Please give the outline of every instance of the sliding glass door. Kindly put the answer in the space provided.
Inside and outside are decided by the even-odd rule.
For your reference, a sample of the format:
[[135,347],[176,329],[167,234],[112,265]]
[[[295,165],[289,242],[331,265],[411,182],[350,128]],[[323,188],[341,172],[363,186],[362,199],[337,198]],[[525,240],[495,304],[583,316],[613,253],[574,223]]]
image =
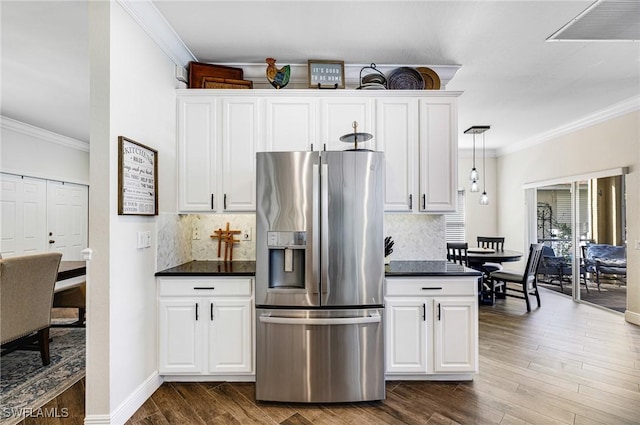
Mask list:
[[527,199],[535,204],[535,213],[530,208],[529,241],[544,243],[543,259],[539,270],[538,281],[540,286],[572,297],[577,301],[582,300],[624,313],[626,306],[626,248],[625,191],[623,169],[619,172],[606,172],[568,178],[564,181],[551,181],[528,185]]

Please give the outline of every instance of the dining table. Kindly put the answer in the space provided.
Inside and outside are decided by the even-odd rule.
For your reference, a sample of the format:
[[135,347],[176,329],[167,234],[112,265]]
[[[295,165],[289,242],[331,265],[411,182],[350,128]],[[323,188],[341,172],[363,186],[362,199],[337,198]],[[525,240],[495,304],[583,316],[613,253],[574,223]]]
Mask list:
[[467,254],[470,267],[474,268],[473,266],[482,264],[488,262],[498,263],[519,261],[522,257],[524,253],[513,250],[499,250],[476,248],[468,248]]
[[[469,267],[478,270],[483,271],[482,264],[487,263],[499,263],[520,261],[524,253],[513,250],[500,250],[480,248],[468,248],[467,252]],[[480,294],[480,300],[481,304],[487,304],[492,305],[494,296],[489,289],[488,282],[480,282],[480,286],[479,290]],[[504,294],[500,293],[496,293],[495,298],[504,298]]]
[[86,261],[72,261],[64,260],[60,262],[58,270],[57,278],[54,292],[59,292],[70,287],[76,286],[80,283],[85,280],[86,270]]

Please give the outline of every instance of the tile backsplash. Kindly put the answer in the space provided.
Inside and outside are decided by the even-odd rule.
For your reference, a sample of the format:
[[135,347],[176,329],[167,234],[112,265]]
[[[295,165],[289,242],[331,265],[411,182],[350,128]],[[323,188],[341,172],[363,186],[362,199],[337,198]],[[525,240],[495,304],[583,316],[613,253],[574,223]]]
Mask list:
[[[233,260],[255,260],[255,213],[238,213],[236,214],[159,214],[157,222],[157,270],[161,270],[194,260],[222,260],[224,256],[223,250],[219,259],[217,251],[218,241],[211,236],[217,228],[225,229],[227,221],[231,229],[244,230],[251,230],[251,241],[241,241],[234,246]],[[385,236],[391,236],[395,243],[389,260],[415,260],[444,259],[446,255],[445,242],[445,217],[441,215],[413,214],[385,214]],[[194,233],[199,234],[199,239],[194,239]],[[241,239],[239,234],[236,239]]]

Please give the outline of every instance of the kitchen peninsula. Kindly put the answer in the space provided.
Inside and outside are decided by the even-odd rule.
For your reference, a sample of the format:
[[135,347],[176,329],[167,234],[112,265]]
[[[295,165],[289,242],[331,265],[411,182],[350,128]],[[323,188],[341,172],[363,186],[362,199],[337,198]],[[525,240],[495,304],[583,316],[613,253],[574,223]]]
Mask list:
[[[201,381],[212,380],[253,381],[255,377],[255,347],[254,286],[255,261],[192,261],[156,273],[158,285],[159,347],[159,371],[167,381]],[[471,380],[478,367],[478,335],[477,280],[481,276],[480,272],[441,260],[427,261],[392,261],[386,268],[385,302],[387,309],[385,320],[385,375],[387,380]]]

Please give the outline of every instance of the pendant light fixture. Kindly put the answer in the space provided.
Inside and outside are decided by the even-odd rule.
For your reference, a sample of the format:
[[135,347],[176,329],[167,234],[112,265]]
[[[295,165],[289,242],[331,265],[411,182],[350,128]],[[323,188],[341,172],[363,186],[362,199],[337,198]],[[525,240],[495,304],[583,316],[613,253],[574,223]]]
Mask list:
[[[472,169],[470,173],[469,178],[471,182],[470,192],[478,192],[479,190],[478,179],[479,181],[479,173],[476,168],[475,159],[476,158],[475,151],[475,144],[476,146],[475,135],[478,134],[482,134],[490,128],[489,126],[473,126],[464,131],[464,134],[473,134],[473,162]],[[484,141],[484,134],[483,139]],[[484,149],[483,154],[484,156]]]
[[478,190],[477,180],[479,179],[479,174],[476,168],[475,159],[475,145],[476,147],[475,138],[475,133],[473,133],[473,163],[469,178],[472,182],[471,188],[471,192],[477,192]]
[[480,198],[479,203],[482,205],[488,205],[489,202],[487,193],[486,192],[486,165],[485,144],[485,136],[483,131],[483,186],[483,192]]

